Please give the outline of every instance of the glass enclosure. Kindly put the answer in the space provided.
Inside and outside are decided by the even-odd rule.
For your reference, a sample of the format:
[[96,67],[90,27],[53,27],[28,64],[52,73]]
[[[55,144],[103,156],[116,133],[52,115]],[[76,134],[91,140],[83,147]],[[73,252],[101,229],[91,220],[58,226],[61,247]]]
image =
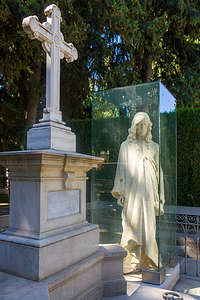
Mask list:
[[176,114],[175,99],[160,82],[154,82],[139,85],[113,89],[94,93],[92,101],[93,113],[91,129],[92,135],[91,147],[92,155],[104,157],[105,161],[100,169],[92,171],[90,175],[91,193],[88,205],[88,220],[93,223],[100,224],[100,243],[121,243],[136,260],[130,261],[132,265],[136,264],[136,268],[140,264],[141,268],[159,270],[174,258],[176,249],[176,227],[175,220],[176,198]]

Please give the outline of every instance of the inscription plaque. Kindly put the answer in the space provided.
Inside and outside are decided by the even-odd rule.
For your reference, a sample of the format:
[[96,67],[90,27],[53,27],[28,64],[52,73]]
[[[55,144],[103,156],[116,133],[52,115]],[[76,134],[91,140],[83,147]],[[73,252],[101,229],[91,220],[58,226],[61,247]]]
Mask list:
[[58,218],[61,217],[68,216],[80,213],[80,190],[68,190],[66,191],[62,191],[48,192],[48,219]]

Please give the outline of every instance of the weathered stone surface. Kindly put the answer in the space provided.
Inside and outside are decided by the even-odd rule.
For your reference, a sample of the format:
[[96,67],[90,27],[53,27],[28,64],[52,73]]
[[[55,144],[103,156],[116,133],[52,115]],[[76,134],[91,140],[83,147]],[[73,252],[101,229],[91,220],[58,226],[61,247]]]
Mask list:
[[[31,237],[37,239],[46,237],[49,235],[55,234],[52,231],[65,229],[65,227],[77,224],[84,223],[86,219],[86,172],[91,168],[96,167],[104,161],[100,158],[96,158],[91,156],[81,154],[50,150],[38,150],[30,151],[29,150],[17,152],[8,152],[0,153],[0,160],[1,164],[6,166],[9,170],[10,186],[11,190],[10,197],[10,217],[9,232],[16,235]],[[55,218],[48,218],[48,194],[52,192],[65,192],[74,190],[80,192],[80,201],[81,203],[79,212],[75,214],[70,214],[66,208],[65,215]],[[55,202],[55,207],[58,205]]]
[[58,218],[61,217],[68,216],[80,213],[81,209],[81,203],[80,199],[81,195],[80,194],[80,190],[76,189],[78,190],[57,191],[48,192],[48,196],[47,200],[48,204],[48,219]]
[[4,273],[0,271],[0,299],[3,300],[64,300],[100,300],[102,297],[101,263],[103,257],[101,253],[97,252],[89,257],[56,274],[45,279],[39,282],[36,282]]
[[47,123],[41,123],[33,125],[33,129],[32,127],[27,133],[27,149],[31,150],[44,149],[51,149],[65,151],[76,152],[76,138],[75,134],[71,131],[71,129],[67,127],[62,124],[59,124],[54,122],[51,122]]
[[83,259],[95,253],[98,249],[98,227],[95,225],[89,224],[91,225],[86,224],[85,226],[68,231],[38,241],[30,238],[15,236],[4,233],[0,234],[0,266],[2,271],[20,276],[32,280],[40,280],[58,272]]
[[101,244],[100,247],[101,252],[104,254],[104,258],[102,266],[102,278],[104,287],[103,292],[104,297],[108,297],[117,296],[121,295],[126,294],[127,288],[127,283],[123,275],[123,260],[127,253],[124,249],[124,248],[119,245],[115,244]]
[[37,300],[50,300],[48,290],[48,285],[43,283],[44,282],[36,282],[32,281],[12,275],[1,272],[0,273],[0,299],[3,300]]
[[48,282],[50,299],[53,300],[70,300],[74,299],[79,300],[98,300],[102,299],[102,288],[101,269],[101,265],[103,257],[102,253],[98,252],[87,259],[83,260],[57,275],[55,275],[51,280],[47,279]]
[[[96,167],[104,161],[100,158],[96,158],[91,156],[74,153],[50,150],[38,151],[40,150],[28,151],[8,152],[0,153],[0,158],[1,164],[6,166],[9,170],[11,192],[10,195],[10,221],[8,230],[0,234],[0,253],[1,251],[0,262],[1,270],[13,274],[34,280],[40,280],[58,272],[83,259],[92,255],[98,250],[99,236],[99,231],[97,225],[88,224],[86,220],[86,172],[93,167]],[[62,210],[60,207],[62,203]]]

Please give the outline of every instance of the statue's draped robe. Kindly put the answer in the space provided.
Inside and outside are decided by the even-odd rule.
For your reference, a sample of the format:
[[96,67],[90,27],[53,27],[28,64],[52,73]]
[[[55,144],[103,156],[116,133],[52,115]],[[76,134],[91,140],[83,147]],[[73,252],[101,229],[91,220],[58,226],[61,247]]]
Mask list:
[[[128,245],[134,245],[141,246],[142,250],[149,259],[157,266],[158,264],[158,249],[156,241],[156,220],[155,216],[159,214],[159,198],[158,193],[159,171],[159,145],[151,141],[148,143],[143,140],[134,140],[130,142],[127,140],[121,144],[118,161],[114,185],[112,192],[112,195],[116,198],[125,198],[122,213],[122,222],[123,232],[121,242],[123,247],[128,249]],[[161,200],[160,205],[160,211],[163,215],[164,193],[162,170],[160,173],[160,196]],[[136,260],[141,261],[141,255],[134,253]]]

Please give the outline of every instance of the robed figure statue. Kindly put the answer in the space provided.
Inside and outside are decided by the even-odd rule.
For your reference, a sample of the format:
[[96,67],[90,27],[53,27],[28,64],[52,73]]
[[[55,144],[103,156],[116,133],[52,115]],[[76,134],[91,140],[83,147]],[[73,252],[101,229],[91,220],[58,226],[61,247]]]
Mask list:
[[[147,268],[155,269],[158,265],[158,249],[156,239],[156,216],[164,213],[163,207],[164,203],[164,192],[163,175],[161,167],[159,167],[159,145],[152,141],[151,128],[152,130],[152,124],[147,113],[139,112],[135,114],[127,139],[122,143],[120,148],[114,184],[112,191],[112,195],[117,199],[119,205],[123,206],[122,215],[122,223],[123,231],[121,240],[121,244],[128,252],[124,262],[124,273],[126,273]],[[159,191],[157,190],[160,184]]]

